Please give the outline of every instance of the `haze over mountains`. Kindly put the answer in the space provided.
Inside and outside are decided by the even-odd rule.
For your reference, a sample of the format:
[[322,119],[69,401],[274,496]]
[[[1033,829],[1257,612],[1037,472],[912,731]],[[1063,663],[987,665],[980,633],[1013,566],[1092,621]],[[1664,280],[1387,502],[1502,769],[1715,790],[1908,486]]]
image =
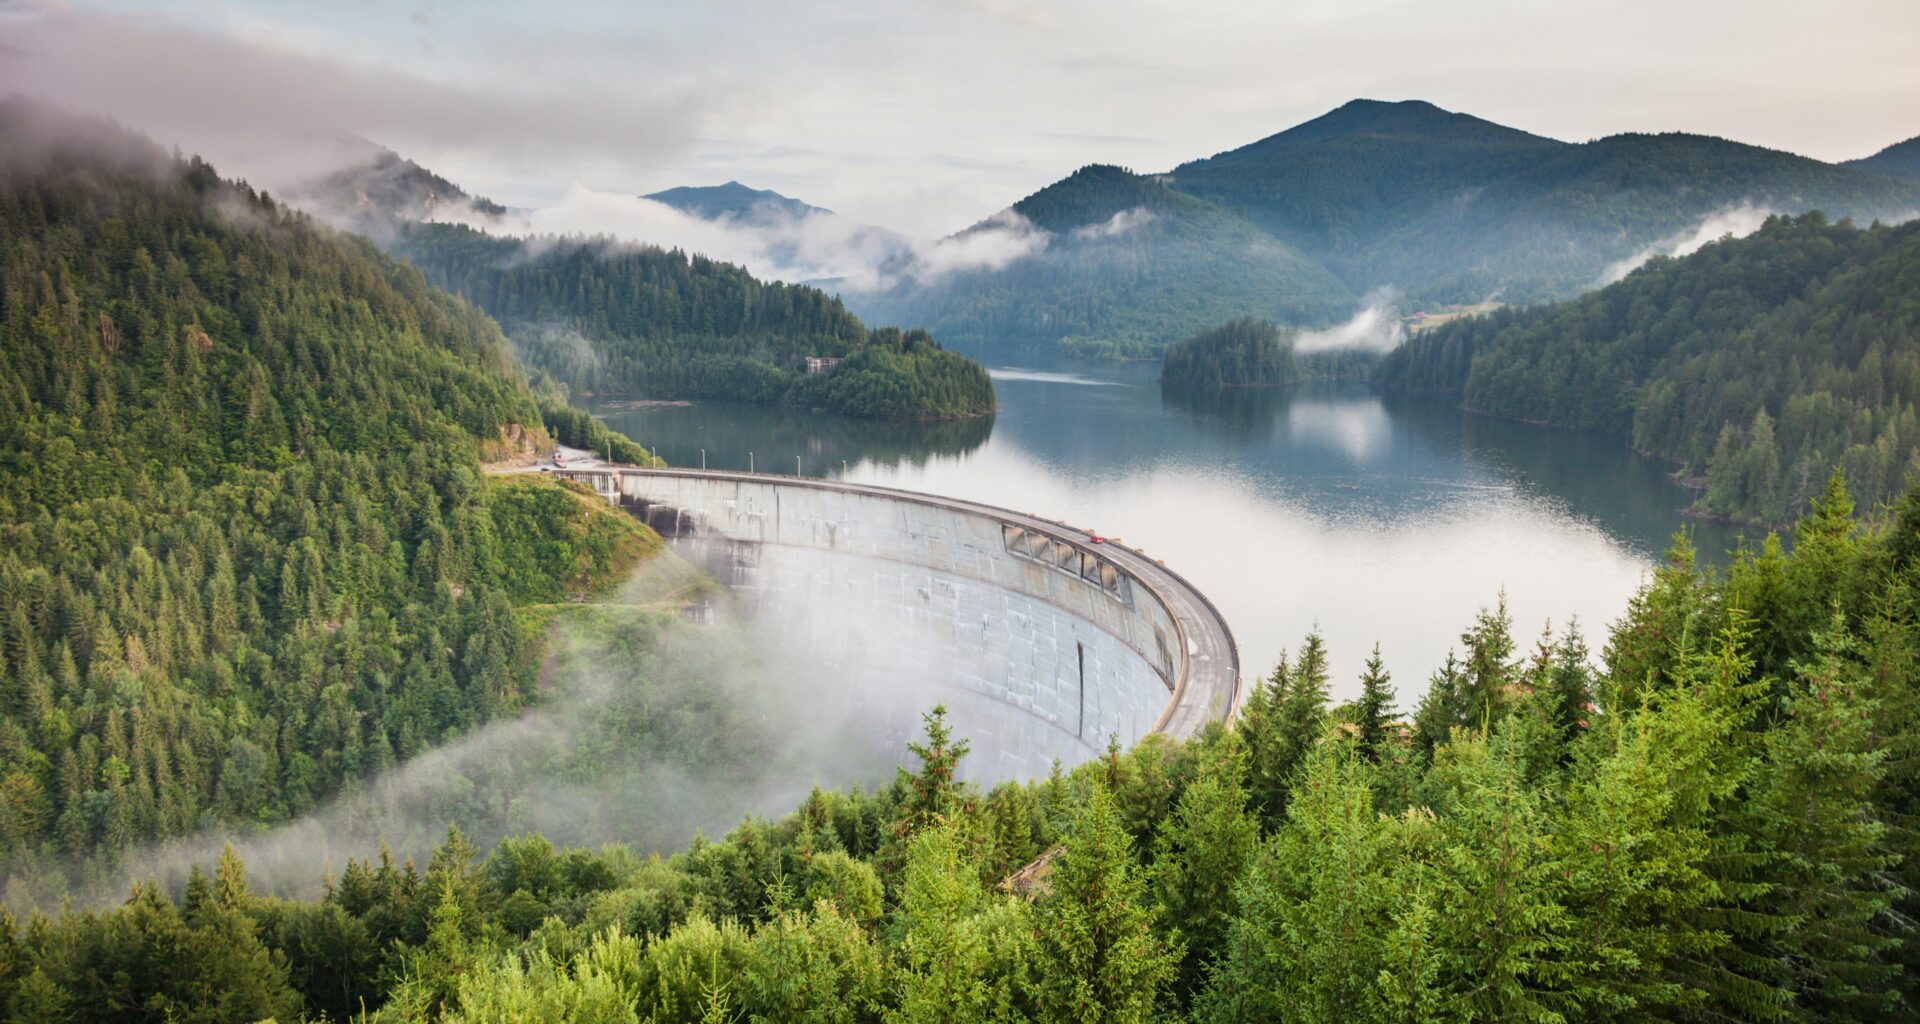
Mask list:
[[[760,277],[820,283],[869,322],[920,325],[961,350],[1126,355],[1150,353],[1195,330],[1247,315],[1307,328],[1329,326],[1365,310],[1378,323],[1383,301],[1405,310],[1492,298],[1523,303],[1570,297],[1618,278],[1651,256],[1687,252],[1718,236],[1753,231],[1767,214],[1822,210],[1835,219],[1898,221],[1920,214],[1920,140],[1910,140],[1865,159],[1838,165],[1704,135],[1629,133],[1576,144],[1547,138],[1418,101],[1354,100],[1312,121],[1156,175],[1091,164],[958,233],[928,242],[860,223],[799,199],[740,184],[673,188],[595,208],[598,217],[562,219],[631,240],[687,248],[741,264]],[[540,217],[498,217],[422,169],[388,153],[372,163],[374,182],[412,189],[390,205],[404,218],[498,220],[496,231],[553,230]],[[364,204],[368,174],[340,173],[330,178]]]

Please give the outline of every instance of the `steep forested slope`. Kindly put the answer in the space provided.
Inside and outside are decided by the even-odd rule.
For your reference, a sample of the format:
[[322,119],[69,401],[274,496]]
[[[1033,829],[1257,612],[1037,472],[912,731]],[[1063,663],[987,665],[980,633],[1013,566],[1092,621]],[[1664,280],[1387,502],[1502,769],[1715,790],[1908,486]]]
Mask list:
[[[852,415],[904,419],[939,419],[983,414],[994,409],[991,383],[979,363],[943,349],[923,331],[869,330],[837,300],[812,287],[760,282],[738,267],[674,251],[602,240],[497,238],[464,227],[426,224],[410,226],[398,243],[398,251],[425,271],[431,281],[464,295],[501,320],[531,364],[585,391],[737,399],[821,407]],[[841,360],[831,374],[806,374],[808,356]]]
[[1458,394],[1469,408],[1516,418],[1620,434],[1640,448],[1679,462],[1708,485],[1697,507],[1706,514],[1780,522],[1799,512],[1835,466],[1843,467],[1864,502],[1881,502],[1897,492],[1920,458],[1920,226],[1862,228],[1812,215],[1773,219],[1750,238],[1715,243],[1684,259],[1659,259],[1616,284],[1573,302],[1458,321],[1418,335],[1389,357],[1380,376],[1390,388]]
[[1576,629],[1526,642],[1499,604],[1476,615],[1418,699],[1397,702],[1386,665],[1370,659],[1356,701],[1334,707],[1324,643],[1314,634],[1251,686],[1234,724],[1178,743],[1156,738],[1049,778],[979,790],[957,779],[968,749],[937,710],[893,783],[874,792],[814,792],[791,813],[657,859],[623,846],[561,850],[538,834],[507,839],[485,856],[452,833],[422,870],[384,858],[352,862],[312,901],[263,895],[231,854],[174,898],[147,884],[115,909],[0,922],[0,1003],[20,1019],[104,1023],[318,1017],[384,1022],[611,1021],[1033,1022],[1394,1024],[1472,1021],[1903,1021],[1911,1018],[1920,955],[1903,939],[1920,903],[1915,638],[1920,635],[1920,492],[1909,493],[1893,519],[1861,532],[1838,486],[1798,528],[1790,556],[1774,543],[1742,553],[1724,575],[1699,573],[1680,544],[1611,628],[1599,660]]
[[116,129],[12,102],[0,106],[0,873],[19,874],[225,821],[243,826],[281,820],[526,698],[531,641],[514,618],[515,602],[558,600],[591,587],[639,554],[643,531],[550,482],[488,483],[480,463],[549,445],[536,401],[491,320],[375,250]]
[[[996,269],[961,270],[909,279],[885,294],[849,297],[863,311],[899,322],[920,324],[973,349],[1022,350],[1061,348],[1091,354],[1149,354],[1196,329],[1239,316],[1259,316],[1290,323],[1320,323],[1349,312],[1353,295],[1324,268],[1237,215],[1168,187],[1164,182],[1115,167],[1091,165],[1013,205],[1012,212],[1045,235],[1035,251]],[[976,232],[1006,227],[998,220],[971,229]]]

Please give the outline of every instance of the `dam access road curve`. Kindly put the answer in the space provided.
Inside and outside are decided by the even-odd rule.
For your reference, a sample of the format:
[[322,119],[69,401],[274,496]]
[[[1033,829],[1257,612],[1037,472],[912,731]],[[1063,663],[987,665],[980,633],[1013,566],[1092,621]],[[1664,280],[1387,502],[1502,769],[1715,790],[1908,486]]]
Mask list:
[[748,599],[755,615],[775,627],[782,643],[845,667],[843,692],[821,696],[875,712],[905,739],[918,732],[918,715],[937,699],[949,705],[957,731],[973,743],[977,768],[1000,778],[1042,776],[1056,759],[1071,765],[1103,752],[1110,736],[1128,744],[1151,732],[1182,738],[1232,716],[1240,695],[1240,657],[1230,629],[1216,608],[1184,578],[1143,554],[1071,526],[1002,508],[934,495],[816,478],[715,470],[555,467],[554,474],[589,486],[644,521]]

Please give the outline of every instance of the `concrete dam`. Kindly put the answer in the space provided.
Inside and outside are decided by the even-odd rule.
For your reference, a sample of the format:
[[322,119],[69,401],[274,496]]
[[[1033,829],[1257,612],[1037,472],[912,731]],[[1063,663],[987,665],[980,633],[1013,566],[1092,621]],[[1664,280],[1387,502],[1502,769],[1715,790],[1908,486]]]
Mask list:
[[744,598],[755,618],[771,623],[782,648],[835,665],[835,684],[819,699],[857,706],[904,739],[918,734],[920,713],[937,700],[947,704],[957,733],[973,743],[972,775],[999,778],[1044,776],[1055,759],[1071,766],[1104,752],[1110,736],[1127,745],[1151,732],[1183,737],[1231,716],[1240,696],[1240,656],[1224,618],[1198,590],[1159,562],[1082,530],[1019,512],[952,498],[831,480],[726,471],[594,468],[557,470],[556,475],[582,483],[634,514]]

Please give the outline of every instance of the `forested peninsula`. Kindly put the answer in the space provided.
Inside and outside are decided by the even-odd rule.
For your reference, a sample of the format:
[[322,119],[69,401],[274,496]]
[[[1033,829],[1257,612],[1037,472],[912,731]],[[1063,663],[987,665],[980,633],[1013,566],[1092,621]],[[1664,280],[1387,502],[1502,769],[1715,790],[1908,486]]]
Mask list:
[[1468,409],[1537,423],[1610,432],[1646,452],[1672,461],[1704,488],[1693,510],[1712,517],[1767,523],[1786,522],[1807,509],[1833,469],[1842,469],[1863,506],[1890,501],[1920,466],[1920,346],[1920,224],[1859,226],[1815,214],[1772,218],[1749,238],[1722,240],[1683,258],[1656,257],[1621,281],[1572,301],[1463,319],[1417,335],[1384,360],[1378,378],[1388,389],[1456,395]]
[[1300,355],[1295,352],[1295,336],[1267,321],[1240,319],[1192,335],[1168,347],[1163,358],[1161,383],[1167,388],[1179,390],[1279,388],[1310,380],[1366,378],[1375,359],[1371,355],[1347,351],[1324,352]]
[[741,268],[695,255],[603,239],[497,237],[459,225],[418,224],[405,227],[395,251],[424,270],[430,282],[464,296],[500,320],[531,367],[551,374],[577,392],[654,397],[713,398],[785,404],[871,418],[926,420],[964,418],[990,413],[996,408],[991,381],[979,362],[944,349],[924,330],[869,329],[836,299],[812,287],[758,281]]
[[[362,240],[328,230],[196,160],[172,157],[122,130],[12,101],[0,105],[0,873],[11,880],[94,876],[131,846],[217,827],[258,828],[284,821],[532,698],[542,636],[520,611],[593,593],[658,547],[657,537],[588,492],[535,476],[489,477],[485,462],[525,460],[554,442],[541,405],[567,435],[638,453],[553,395],[535,396],[492,321]],[[74,988],[76,1014],[110,1006],[108,982],[98,978]],[[30,979],[0,966],[0,1006]]]

